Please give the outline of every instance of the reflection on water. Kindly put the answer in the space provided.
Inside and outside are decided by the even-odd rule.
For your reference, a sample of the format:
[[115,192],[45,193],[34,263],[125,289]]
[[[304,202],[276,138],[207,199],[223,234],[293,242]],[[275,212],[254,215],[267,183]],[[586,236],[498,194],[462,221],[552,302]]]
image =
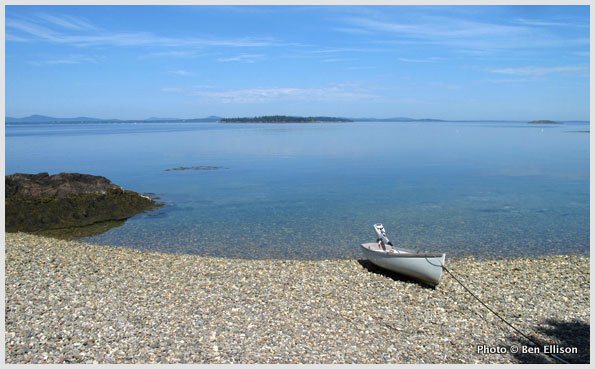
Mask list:
[[[452,256],[473,255],[479,257],[527,256],[589,252],[589,135],[566,133],[588,129],[588,124],[565,124],[545,128],[520,122],[464,123],[460,122],[414,123],[357,123],[339,124],[282,124],[151,123],[123,124],[6,125],[6,172],[79,172],[105,176],[117,184],[136,191],[156,193],[168,207],[132,218],[122,226],[88,239],[94,242],[130,246],[153,250],[233,257],[262,258],[359,258],[358,244],[375,239],[371,224],[382,221],[395,243],[409,248],[446,252]],[[218,168],[226,170],[166,170],[173,168]]]

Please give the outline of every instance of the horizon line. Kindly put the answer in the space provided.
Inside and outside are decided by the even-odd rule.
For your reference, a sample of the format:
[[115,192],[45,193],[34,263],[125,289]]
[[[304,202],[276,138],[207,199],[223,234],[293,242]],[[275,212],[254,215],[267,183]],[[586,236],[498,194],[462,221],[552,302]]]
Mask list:
[[[365,121],[366,119],[377,120],[389,120],[393,119],[398,120],[404,119],[413,120],[434,120],[452,122],[474,122],[489,121],[512,122],[540,120],[549,120],[563,122],[590,122],[590,119],[545,119],[541,118],[533,119],[500,119],[486,118],[464,119],[438,118],[416,118],[405,116],[373,117],[374,116],[362,117],[352,117],[336,115],[302,115],[280,114],[268,114],[237,116],[229,117],[213,114],[198,117],[198,116],[186,118],[172,117],[158,117],[154,116],[145,118],[134,118],[130,119],[116,118],[100,118],[88,116],[62,117],[57,117],[40,114],[31,114],[27,116],[19,117],[6,115],[4,118],[6,124],[8,119],[16,119],[21,120],[37,116],[55,120],[52,122],[58,122],[63,119],[71,120],[80,118],[101,121],[121,121],[125,122],[158,120],[167,121],[178,121],[202,119],[216,118],[220,119],[241,118],[252,118],[274,116],[305,117],[333,117]],[[81,122],[86,121],[81,119]]]

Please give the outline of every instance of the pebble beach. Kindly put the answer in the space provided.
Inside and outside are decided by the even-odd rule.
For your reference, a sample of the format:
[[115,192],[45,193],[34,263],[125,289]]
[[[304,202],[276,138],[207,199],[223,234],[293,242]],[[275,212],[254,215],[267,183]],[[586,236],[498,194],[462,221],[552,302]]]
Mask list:
[[[221,259],[192,255],[159,253],[48,238],[21,233],[8,233],[5,237],[5,363],[379,363],[556,363],[555,359],[532,348],[525,339],[484,307],[447,273],[436,288],[431,288],[375,267],[364,260],[344,260],[302,261]],[[551,346],[558,356],[571,363],[589,363],[590,291],[589,256],[551,256],[534,259],[480,260],[471,258],[449,259],[447,254],[447,267],[484,302],[535,341]]]

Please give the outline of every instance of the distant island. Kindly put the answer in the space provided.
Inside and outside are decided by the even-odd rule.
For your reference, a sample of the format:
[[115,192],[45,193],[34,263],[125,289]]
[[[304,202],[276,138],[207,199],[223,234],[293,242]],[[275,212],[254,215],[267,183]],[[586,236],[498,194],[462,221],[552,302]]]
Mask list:
[[533,124],[561,124],[560,122],[549,120],[533,120],[528,122],[528,123]]
[[306,123],[329,122],[352,122],[351,119],[335,117],[326,117],[322,116],[312,117],[300,117],[294,116],[277,115],[273,116],[246,117],[238,118],[224,118],[220,119],[220,123]]

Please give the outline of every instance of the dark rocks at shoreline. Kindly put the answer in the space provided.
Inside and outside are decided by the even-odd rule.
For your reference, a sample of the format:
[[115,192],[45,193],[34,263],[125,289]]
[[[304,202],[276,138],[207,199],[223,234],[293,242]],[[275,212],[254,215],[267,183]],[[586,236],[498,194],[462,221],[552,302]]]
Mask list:
[[161,206],[150,198],[129,190],[123,189],[104,177],[77,173],[62,173],[51,176],[47,173],[31,174],[16,173],[5,177],[6,225],[6,232],[45,232],[57,236],[63,233],[75,237],[101,233],[112,227],[122,225],[122,221],[135,215]]

